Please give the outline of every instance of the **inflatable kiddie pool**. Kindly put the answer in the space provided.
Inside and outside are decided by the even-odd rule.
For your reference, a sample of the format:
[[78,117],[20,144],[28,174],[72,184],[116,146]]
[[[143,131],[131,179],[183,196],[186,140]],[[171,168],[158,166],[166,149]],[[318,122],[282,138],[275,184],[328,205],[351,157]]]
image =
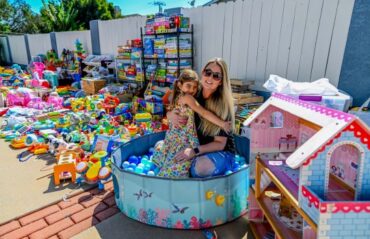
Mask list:
[[[123,145],[112,153],[113,159],[112,169],[115,197],[118,208],[127,216],[135,220],[151,225],[168,228],[187,229],[194,229],[207,228],[226,223],[237,218],[246,213],[249,182],[249,166],[243,168],[238,171],[228,175],[202,179],[191,178],[187,179],[172,179],[153,176],[142,175],[127,171],[124,171],[121,167],[123,162],[131,155],[143,155],[160,140],[164,138],[165,132],[148,135],[135,139]],[[241,138],[237,138],[235,142],[237,149],[243,147],[244,154],[237,150],[240,155],[248,157],[245,153],[249,151],[249,143],[244,144],[240,142]]]

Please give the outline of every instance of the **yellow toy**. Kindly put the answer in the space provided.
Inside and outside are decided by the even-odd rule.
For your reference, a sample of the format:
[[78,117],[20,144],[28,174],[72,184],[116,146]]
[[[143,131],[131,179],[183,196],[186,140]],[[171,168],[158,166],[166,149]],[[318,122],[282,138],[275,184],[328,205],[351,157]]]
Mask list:
[[10,143],[11,147],[12,147],[16,149],[20,149],[25,148],[28,146],[25,144],[26,136],[21,136],[23,137],[17,138],[12,140],[11,145]]
[[83,98],[77,98],[72,100],[71,101],[71,107],[72,111],[76,112],[81,111],[85,109],[85,99]]
[[151,121],[152,117],[153,116],[149,113],[137,113],[134,117],[135,121],[138,122],[147,122]]

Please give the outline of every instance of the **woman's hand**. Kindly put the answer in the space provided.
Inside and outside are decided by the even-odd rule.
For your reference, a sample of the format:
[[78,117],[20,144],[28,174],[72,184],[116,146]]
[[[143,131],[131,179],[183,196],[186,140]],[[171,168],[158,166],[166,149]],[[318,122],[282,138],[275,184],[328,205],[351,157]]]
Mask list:
[[185,117],[180,115],[180,111],[176,109],[173,110],[167,113],[167,117],[169,121],[174,127],[178,127],[185,126],[187,123],[188,117]]
[[232,131],[232,123],[231,121],[227,121],[226,123],[225,121],[222,127],[224,131],[228,134]]
[[178,163],[178,162],[182,162],[192,159],[195,155],[195,153],[193,149],[191,148],[188,148],[184,149],[184,150],[177,153],[174,158],[174,161]]

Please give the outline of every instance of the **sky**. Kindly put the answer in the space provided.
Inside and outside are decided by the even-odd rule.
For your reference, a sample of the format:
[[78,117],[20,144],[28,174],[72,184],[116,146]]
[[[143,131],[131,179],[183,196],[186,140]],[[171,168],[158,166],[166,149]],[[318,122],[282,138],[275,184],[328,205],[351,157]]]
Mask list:
[[[143,15],[152,14],[158,12],[158,6],[153,5],[154,0],[108,0],[109,2],[113,2],[113,4],[119,6],[123,15],[135,14],[136,13]],[[187,3],[191,0],[159,0],[165,3],[164,9],[168,8],[181,7],[189,7],[191,6]],[[30,4],[33,11],[38,13],[42,5],[42,0],[26,0],[27,3]],[[203,4],[209,2],[209,0],[195,0],[195,7]]]

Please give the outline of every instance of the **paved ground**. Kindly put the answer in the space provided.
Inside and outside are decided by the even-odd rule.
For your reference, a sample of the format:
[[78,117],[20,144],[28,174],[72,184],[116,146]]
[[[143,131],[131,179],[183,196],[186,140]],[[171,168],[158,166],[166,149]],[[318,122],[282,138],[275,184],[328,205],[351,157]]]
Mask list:
[[[130,219],[121,213],[119,213],[77,235],[72,239],[110,238],[108,239],[206,239],[201,230],[181,230],[167,229],[150,226]],[[212,229],[217,233],[219,239],[249,239],[253,238],[252,234],[249,229],[246,217],[242,217],[234,221]]]
[[47,238],[69,238],[93,226],[119,212],[119,209],[115,206],[113,187],[112,181],[105,185],[105,191],[100,192],[96,188],[79,194],[68,199],[43,208],[30,214],[27,214],[17,219],[6,223],[0,226],[0,239],[7,239],[28,238],[32,239]]
[[72,195],[83,191],[83,189],[91,188],[91,185],[84,184],[82,189],[76,187],[76,184],[71,183],[69,180],[64,182],[58,186],[54,185],[52,173],[55,162],[55,158],[49,155],[34,156],[26,162],[19,162],[16,156],[26,149],[17,150],[11,149],[8,142],[1,139],[0,142],[0,225],[5,222],[25,214],[54,203],[62,199],[63,195],[68,194]]

